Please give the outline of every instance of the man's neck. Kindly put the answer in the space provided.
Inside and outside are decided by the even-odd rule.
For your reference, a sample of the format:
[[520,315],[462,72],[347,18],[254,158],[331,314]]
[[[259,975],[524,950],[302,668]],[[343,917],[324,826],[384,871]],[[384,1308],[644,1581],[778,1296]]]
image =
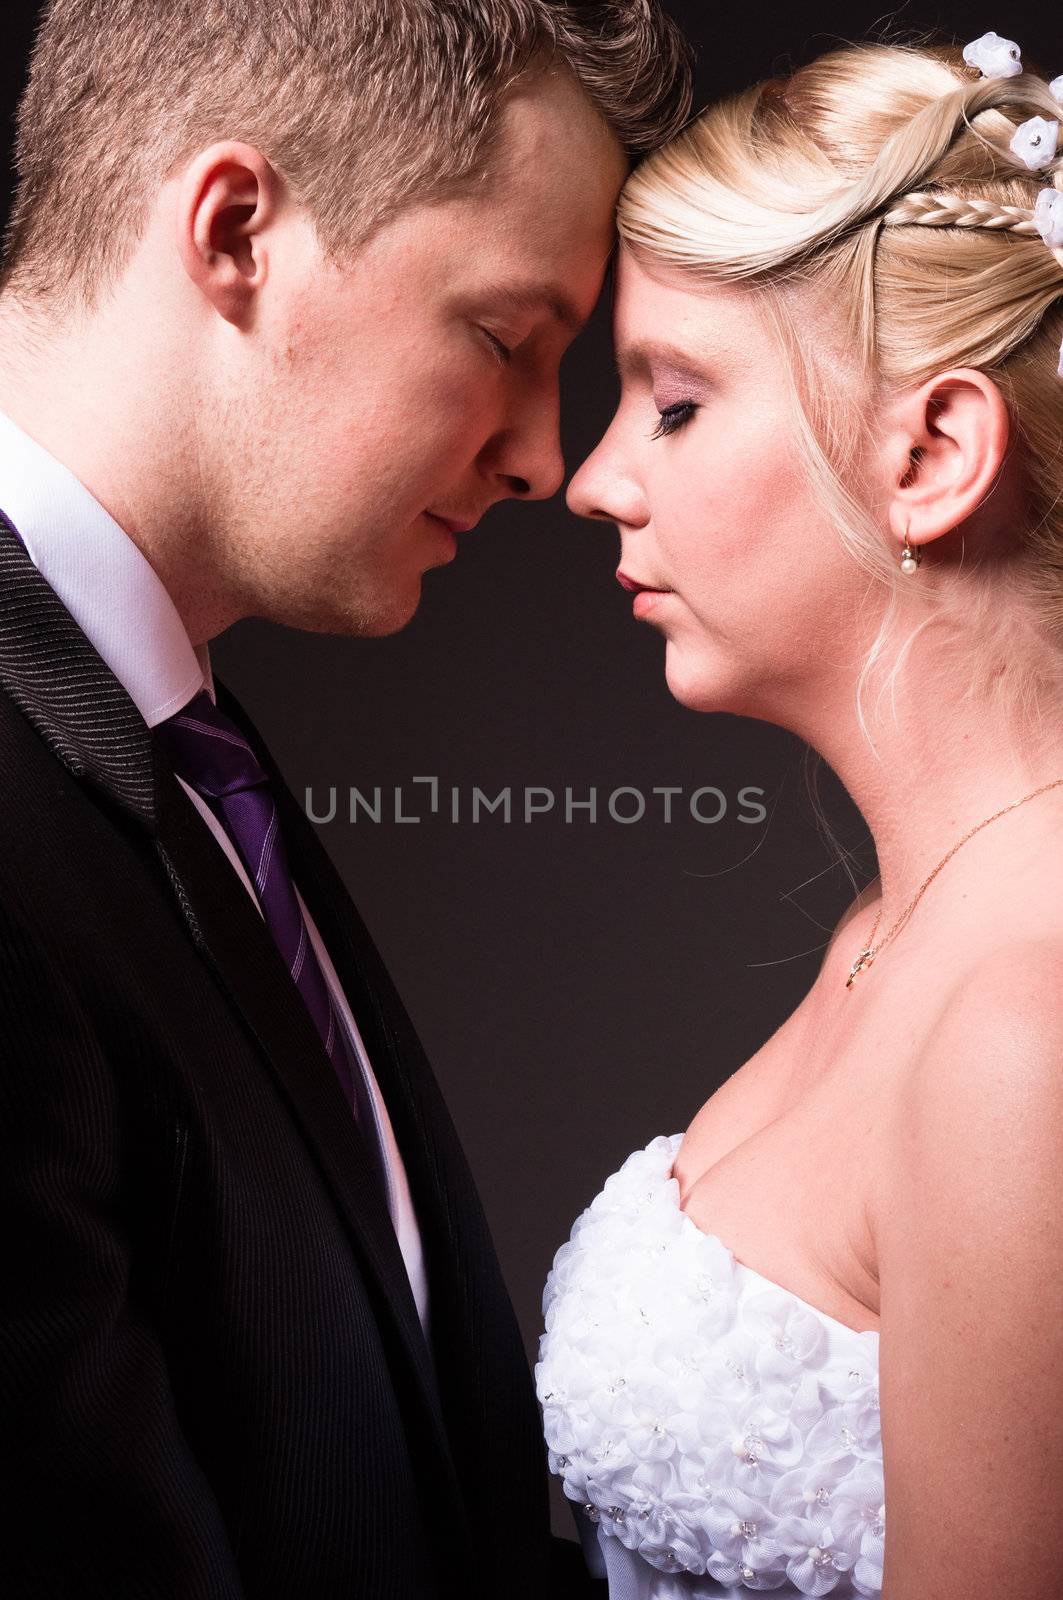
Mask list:
[[195,451],[171,375],[165,375],[166,354],[141,338],[119,336],[120,309],[115,306],[82,323],[49,330],[5,296],[0,296],[0,410],[74,474],[137,546],[165,584],[195,646],[211,640],[232,623],[240,612],[208,576],[209,531],[202,512]]

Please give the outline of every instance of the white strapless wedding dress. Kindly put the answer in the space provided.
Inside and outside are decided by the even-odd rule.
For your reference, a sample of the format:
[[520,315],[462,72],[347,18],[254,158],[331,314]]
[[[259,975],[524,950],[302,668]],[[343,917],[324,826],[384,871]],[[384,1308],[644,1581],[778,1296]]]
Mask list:
[[750,1590],[795,1596],[875,1596],[881,1593],[885,1514],[878,1398],[878,1333],[853,1331],[735,1260],[722,1241],[701,1231],[682,1211],[672,1167],[683,1136],[661,1137],[631,1156],[582,1215],[556,1257],[543,1294],[546,1328],[535,1373],[552,1468],[595,1529],[612,1600],[746,1600]]

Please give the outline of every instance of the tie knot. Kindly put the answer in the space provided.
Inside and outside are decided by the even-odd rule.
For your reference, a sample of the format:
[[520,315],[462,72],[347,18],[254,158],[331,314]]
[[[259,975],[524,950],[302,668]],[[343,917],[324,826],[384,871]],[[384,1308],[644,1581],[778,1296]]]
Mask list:
[[179,711],[159,724],[156,731],[171,758],[175,771],[201,794],[219,798],[267,783],[267,777],[246,740],[234,724],[217,708],[204,688]]

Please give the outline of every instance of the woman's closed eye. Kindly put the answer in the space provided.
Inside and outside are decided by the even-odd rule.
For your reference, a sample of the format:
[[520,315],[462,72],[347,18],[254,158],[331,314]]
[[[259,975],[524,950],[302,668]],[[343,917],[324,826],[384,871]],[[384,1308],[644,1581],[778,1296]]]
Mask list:
[[691,419],[698,408],[694,402],[684,401],[671,404],[659,409],[658,423],[650,436],[651,440],[666,436],[676,431]]

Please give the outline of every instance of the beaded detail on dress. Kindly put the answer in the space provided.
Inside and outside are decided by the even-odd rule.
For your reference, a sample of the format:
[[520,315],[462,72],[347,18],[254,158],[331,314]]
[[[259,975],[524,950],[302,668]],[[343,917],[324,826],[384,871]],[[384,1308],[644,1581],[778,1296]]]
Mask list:
[[878,1398],[878,1333],[853,1331],[736,1261],[720,1239],[702,1232],[680,1208],[678,1182],[670,1175],[683,1135],[657,1138],[627,1160],[574,1225],[570,1239],[557,1253],[544,1290],[545,1331],[535,1372],[552,1470],[601,1531],[665,1573],[705,1574],[722,1584],[756,1591],[789,1586],[805,1595],[881,1593],[885,1514]]

